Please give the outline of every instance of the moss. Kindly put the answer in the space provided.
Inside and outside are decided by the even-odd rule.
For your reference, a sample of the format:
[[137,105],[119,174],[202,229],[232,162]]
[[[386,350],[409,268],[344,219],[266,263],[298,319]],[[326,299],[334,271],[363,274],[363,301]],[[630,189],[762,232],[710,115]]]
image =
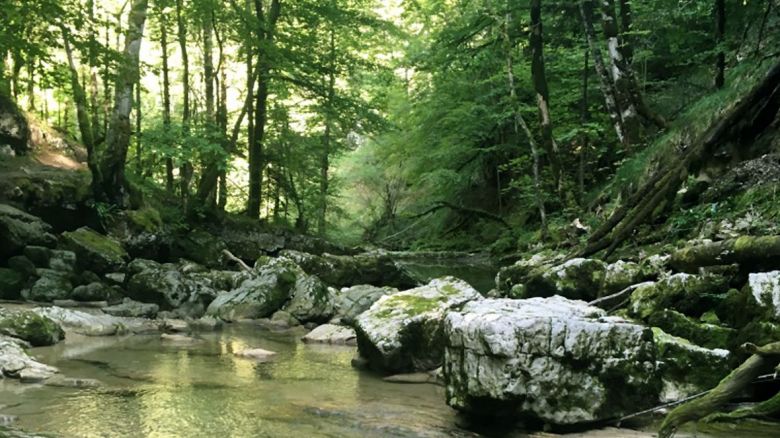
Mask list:
[[145,207],[139,210],[131,210],[126,212],[127,217],[131,223],[139,229],[150,233],[158,230],[163,224],[160,214],[156,209],[149,207]]
[[64,333],[61,327],[53,320],[30,311],[17,311],[19,312],[0,314],[0,333],[22,339],[34,346],[42,346],[55,344],[64,338]]
[[[382,319],[387,318],[401,311],[409,315],[417,315],[437,309],[440,305],[446,301],[445,296],[434,298],[426,298],[415,295],[407,294],[399,294],[391,296],[386,300],[382,304],[383,309],[373,314],[378,318]],[[457,293],[455,290],[452,294]]]
[[121,245],[116,241],[106,236],[100,234],[88,228],[84,227],[72,232],[62,233],[66,238],[74,243],[82,249],[97,253],[115,260],[123,261],[128,255]]
[[662,311],[652,314],[648,319],[648,323],[654,326],[661,328],[666,332],[672,335],[687,339],[706,348],[719,348],[726,349],[730,347],[734,338],[736,337],[736,330],[712,324],[700,323],[680,313],[673,310],[666,309]]

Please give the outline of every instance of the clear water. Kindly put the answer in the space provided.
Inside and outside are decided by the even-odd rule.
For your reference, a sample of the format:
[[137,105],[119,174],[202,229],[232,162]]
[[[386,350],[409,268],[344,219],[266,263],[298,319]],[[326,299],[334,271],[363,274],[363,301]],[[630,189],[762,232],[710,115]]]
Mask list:
[[[234,326],[220,332],[201,335],[204,340],[196,346],[167,345],[156,336],[136,336],[124,338],[73,338],[53,347],[33,349],[34,355],[46,363],[57,366],[65,376],[97,379],[103,384],[93,390],[20,384],[10,380],[0,381],[0,405],[6,405],[2,412],[20,417],[15,426],[27,431],[67,437],[121,437],[134,436],[159,437],[357,437],[371,436],[414,437],[475,436],[457,428],[457,416],[444,402],[443,388],[432,385],[408,385],[387,383],[373,375],[354,370],[349,363],[356,352],[354,347],[305,345],[298,340],[302,332],[273,333],[253,326]],[[272,362],[262,363],[237,357],[233,353],[242,349],[258,347],[279,353]]]

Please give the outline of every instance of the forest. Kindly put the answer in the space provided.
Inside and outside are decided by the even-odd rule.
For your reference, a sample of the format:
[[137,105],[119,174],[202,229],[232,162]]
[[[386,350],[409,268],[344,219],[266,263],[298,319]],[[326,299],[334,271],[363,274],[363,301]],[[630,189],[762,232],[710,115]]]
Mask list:
[[[591,436],[775,436],[780,415],[780,65],[780,4],[773,0],[56,0],[0,0],[0,436],[92,436],[112,429],[119,436],[524,436],[542,431],[560,434],[590,430]],[[6,380],[30,391],[4,387]]]

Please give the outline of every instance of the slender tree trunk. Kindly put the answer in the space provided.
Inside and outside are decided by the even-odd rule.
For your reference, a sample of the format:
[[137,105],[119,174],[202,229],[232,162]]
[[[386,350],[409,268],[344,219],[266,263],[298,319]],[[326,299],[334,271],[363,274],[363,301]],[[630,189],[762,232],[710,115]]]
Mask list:
[[[189,61],[187,47],[187,29],[185,21],[183,0],[176,0],[176,11],[178,40],[181,53],[183,68],[182,84],[183,90],[182,126],[184,131],[185,136],[189,135],[189,127],[191,115],[190,100],[190,84]],[[180,193],[183,205],[186,209],[189,199],[189,189],[193,171],[192,165],[188,160],[184,159],[180,166]],[[189,150],[183,150],[183,156],[188,156],[190,152]]]
[[632,21],[631,0],[619,0],[620,10],[620,32],[621,50],[624,58],[627,64],[632,65],[634,53],[633,48],[631,31],[632,33]]
[[553,134],[553,128],[549,106],[549,91],[546,76],[543,52],[543,31],[541,17],[541,0],[531,0],[531,20],[530,43],[532,54],[532,79],[536,93],[542,142],[543,147],[546,151],[558,192],[562,195],[563,189],[563,178],[558,147]]
[[[228,116],[226,99],[227,101],[227,93],[226,76],[223,65],[222,70],[220,96],[220,102],[218,114],[218,120],[223,137],[227,139],[227,130]],[[218,199],[217,206],[219,210],[224,211],[227,201],[228,194],[227,187],[227,175],[226,166],[222,166],[220,171],[218,183]],[[224,145],[225,153],[229,154],[233,151],[231,145]]]
[[135,101],[135,117],[136,115],[135,126],[136,152],[136,162],[138,175],[143,175],[144,172],[143,167],[143,159],[142,154],[143,150],[142,135],[142,116],[141,87],[140,80],[135,87],[136,96]]
[[513,58],[512,54],[513,44],[509,35],[509,28],[511,24],[511,15],[507,13],[505,19],[505,26],[503,26],[503,36],[505,48],[506,64],[506,71],[510,96],[510,101],[513,107],[513,127],[515,136],[519,138],[519,132],[521,127],[529,143],[533,159],[533,182],[536,202],[539,213],[541,226],[542,240],[547,240],[548,231],[546,213],[543,192],[540,179],[540,152],[533,135],[521,114],[516,90],[513,66]]
[[70,72],[71,86],[71,90],[77,109],[77,118],[82,142],[87,150],[88,154],[88,162],[93,173],[97,171],[96,163],[95,146],[94,136],[92,126],[90,126],[89,113],[87,102],[86,94],[79,81],[78,70],[74,60],[72,48],[70,42],[70,33],[63,25],[62,28],[64,47]]
[[[773,4],[775,0],[767,0],[767,7],[764,13],[761,21],[757,38],[756,45],[754,53],[754,57],[758,57],[762,46],[764,33],[767,21],[771,11]],[[722,34],[725,34],[725,19],[724,17],[723,30]],[[723,0],[715,0],[718,1],[725,1]],[[725,4],[723,8],[725,9]],[[724,15],[725,18],[725,12]]]
[[[90,43],[89,54],[90,94],[91,123],[95,137],[98,135],[97,131],[100,125],[99,116],[100,107],[98,101],[99,100],[98,71],[97,41],[96,33],[90,33],[89,39]],[[94,0],[88,0],[87,5],[90,25],[95,26],[95,4]]]
[[34,60],[30,57],[27,64],[27,98],[28,109],[31,113],[36,111],[35,98],[35,82],[34,78],[35,68],[35,64]]
[[214,82],[215,78],[213,60],[213,36],[212,32],[213,24],[213,11],[210,9],[204,12],[205,16],[203,20],[203,59],[204,71],[206,110],[207,123],[211,124],[215,123],[214,114],[215,116],[215,101]]
[[593,0],[582,0],[580,3],[580,9],[588,45],[599,80],[600,88],[605,101],[605,106],[611,120],[619,141],[623,144],[627,143],[624,131],[621,112],[619,108],[614,87],[599,48],[593,24]]
[[325,129],[323,137],[323,149],[321,158],[320,173],[320,200],[321,204],[318,219],[318,233],[323,236],[326,231],[326,225],[327,201],[329,186],[329,161],[331,150],[331,130],[333,106],[333,100],[335,96],[335,61],[336,51],[335,32],[331,28],[329,38],[330,36],[329,49],[330,63],[328,75],[327,101],[325,107]]
[[[581,113],[581,118],[582,128],[585,129],[589,119],[589,60],[589,52],[587,48],[584,51],[584,64],[582,74],[582,90]],[[578,179],[579,193],[578,199],[583,203],[585,192],[585,184],[584,179],[587,156],[589,145],[589,136],[586,131],[581,134],[580,145],[581,149],[579,155]]]
[[269,57],[271,56],[270,49],[273,44],[275,26],[281,11],[281,0],[272,0],[267,19],[261,0],[255,0],[255,11],[259,27],[257,31],[260,41],[258,52],[258,84],[254,115],[254,131],[253,142],[249,149],[249,196],[247,204],[247,215],[257,219],[260,215],[260,208],[262,196],[263,174],[265,166],[265,160],[263,147],[267,117],[267,105],[269,90],[269,76],[272,66]]
[[[160,11],[159,17],[160,33],[160,42],[162,55],[163,95],[163,123],[164,131],[169,135],[171,122],[171,106],[170,83],[170,75],[168,47],[168,25],[167,18],[164,12]],[[166,178],[166,190],[170,193],[174,193],[174,166],[173,159],[170,153],[167,153],[165,158]]]
[[118,73],[115,90],[115,102],[107,135],[105,151],[100,158],[100,172],[96,196],[97,200],[111,203],[122,206],[127,206],[127,189],[125,177],[125,165],[131,130],[129,118],[133,99],[133,87],[138,85],[139,73],[139,55],[148,4],[148,0],[133,0],[131,8],[125,40],[125,46],[122,63]]
[[715,31],[715,40],[717,47],[715,71],[715,78],[714,82],[715,88],[719,89],[723,87],[725,83],[725,54],[723,46],[724,40],[726,18],[725,13],[725,0],[715,0]]

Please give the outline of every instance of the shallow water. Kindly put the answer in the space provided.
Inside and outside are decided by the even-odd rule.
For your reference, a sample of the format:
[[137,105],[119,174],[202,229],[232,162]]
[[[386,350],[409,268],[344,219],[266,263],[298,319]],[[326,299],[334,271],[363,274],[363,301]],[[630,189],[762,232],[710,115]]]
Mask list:
[[[167,345],[156,336],[137,336],[125,338],[90,338],[72,339],[53,347],[34,349],[34,355],[46,363],[57,366],[66,377],[97,378],[103,385],[92,390],[20,384],[10,380],[0,381],[0,405],[7,405],[2,413],[19,416],[16,426],[29,432],[51,433],[57,436],[146,436],[150,437],[273,436],[361,437],[366,436],[475,436],[456,427],[456,414],[444,403],[443,388],[431,385],[404,385],[387,383],[372,375],[356,371],[349,365],[355,348],[307,345],[297,341],[302,332],[275,333],[248,326],[229,327],[223,332],[202,335],[202,342],[194,346]],[[236,357],[232,353],[248,347],[271,350],[279,353],[272,362],[263,363]]]

